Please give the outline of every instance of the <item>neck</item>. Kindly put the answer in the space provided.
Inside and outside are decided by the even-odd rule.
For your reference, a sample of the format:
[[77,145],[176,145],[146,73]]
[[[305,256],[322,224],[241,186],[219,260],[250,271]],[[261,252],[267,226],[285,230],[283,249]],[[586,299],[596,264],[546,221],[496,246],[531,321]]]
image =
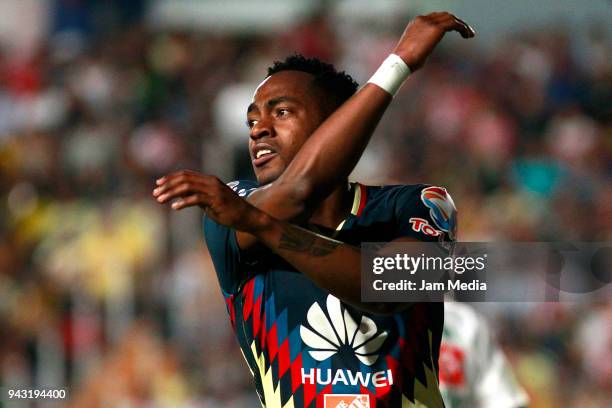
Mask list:
[[309,220],[310,223],[325,227],[331,229],[335,229],[347,217],[350,212],[353,199],[353,192],[349,190],[347,181],[345,180],[336,187],[333,191],[319,206],[314,212]]

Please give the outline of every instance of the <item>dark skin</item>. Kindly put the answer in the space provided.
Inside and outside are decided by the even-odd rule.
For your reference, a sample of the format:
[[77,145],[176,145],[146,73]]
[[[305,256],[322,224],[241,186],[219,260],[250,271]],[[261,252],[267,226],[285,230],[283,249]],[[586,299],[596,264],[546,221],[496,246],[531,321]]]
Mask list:
[[[259,85],[247,113],[247,120],[250,130],[249,146],[256,176],[262,187],[244,200],[216,177],[185,170],[159,178],[153,194],[160,203],[172,202],[172,209],[179,210],[192,206],[200,206],[214,222],[234,228],[240,249],[257,251],[259,245],[263,244],[283,258],[321,287],[340,299],[371,313],[392,314],[407,308],[407,304],[385,303],[362,303],[360,297],[360,254],[359,249],[314,233],[290,223],[306,221],[334,229],[348,214],[347,178],[362,154],[376,126],[392,99],[388,93],[376,85],[367,84],[336,110],[321,91],[313,85],[311,74],[294,71],[285,71],[272,75]],[[419,69],[447,31],[457,31],[466,39],[474,36],[473,29],[450,13],[432,13],[425,16],[419,16],[409,23],[393,52],[402,58],[413,72]],[[265,156],[256,157],[262,150]]]

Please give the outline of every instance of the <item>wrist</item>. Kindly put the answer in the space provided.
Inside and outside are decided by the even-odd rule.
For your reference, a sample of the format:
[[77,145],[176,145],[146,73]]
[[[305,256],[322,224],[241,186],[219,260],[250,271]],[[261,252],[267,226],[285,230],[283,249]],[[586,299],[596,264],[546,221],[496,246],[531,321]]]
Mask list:
[[257,237],[263,236],[267,231],[271,230],[276,220],[271,216],[264,212],[258,209],[254,209],[248,216],[248,221],[247,223],[248,227],[245,231]]
[[386,58],[375,73],[371,77],[368,82],[376,85],[384,90],[392,96],[396,96],[395,95],[411,72],[410,68],[402,57],[394,53],[392,53]]
[[414,67],[415,63],[415,58],[413,57],[414,51],[410,49],[410,47],[397,48],[397,47],[393,49],[392,54],[394,54],[400,57],[404,63],[408,66],[411,72],[415,71]]

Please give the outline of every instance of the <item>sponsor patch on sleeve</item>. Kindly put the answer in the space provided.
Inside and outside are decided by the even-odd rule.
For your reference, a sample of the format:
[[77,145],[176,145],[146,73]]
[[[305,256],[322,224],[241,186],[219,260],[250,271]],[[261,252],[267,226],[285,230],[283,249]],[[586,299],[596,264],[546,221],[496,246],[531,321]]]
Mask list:
[[[450,195],[445,188],[433,186],[424,188],[421,192],[421,200],[426,207],[429,208],[429,214],[436,227],[440,230],[446,232],[451,240],[456,240],[457,220],[457,211],[454,203]],[[415,228],[413,224],[413,229]]]

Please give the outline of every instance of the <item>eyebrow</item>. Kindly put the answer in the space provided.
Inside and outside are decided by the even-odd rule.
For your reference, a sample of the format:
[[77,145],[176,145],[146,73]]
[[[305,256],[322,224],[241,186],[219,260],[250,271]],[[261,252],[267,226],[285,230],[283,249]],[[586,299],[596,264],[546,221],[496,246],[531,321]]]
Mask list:
[[[272,108],[277,105],[281,103],[286,102],[300,103],[301,102],[297,99],[292,97],[286,96],[279,96],[281,97],[274,98],[269,100],[266,104],[268,108]],[[255,103],[254,102],[250,104],[249,105],[247,109],[247,113],[249,113],[254,110],[258,109]]]

